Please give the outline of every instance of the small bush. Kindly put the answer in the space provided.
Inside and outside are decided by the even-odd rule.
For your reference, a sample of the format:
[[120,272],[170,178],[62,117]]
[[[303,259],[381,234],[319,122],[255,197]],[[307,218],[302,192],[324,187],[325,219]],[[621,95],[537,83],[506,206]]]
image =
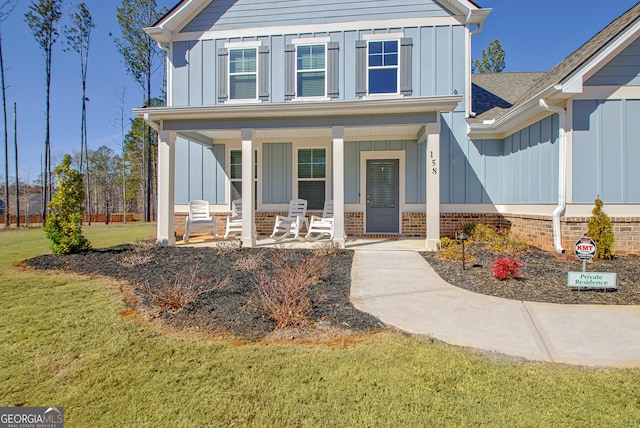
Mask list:
[[331,256],[333,257],[339,255],[342,251],[340,246],[331,241],[325,241],[327,242],[322,242],[315,245],[313,250],[315,255],[322,257],[327,256]]
[[200,295],[224,288],[229,284],[229,277],[222,280],[217,279],[214,284],[208,283],[206,278],[200,277],[198,273],[199,268],[197,264],[188,274],[177,275],[172,281],[166,282],[157,288],[153,289],[147,284],[144,291],[157,306],[160,313],[166,312],[175,313],[197,299]]
[[[448,260],[462,260],[462,246],[461,242],[445,237],[440,238],[440,250],[438,254],[441,259]],[[465,261],[473,261],[475,257],[471,254],[466,252],[465,255]],[[467,244],[471,242],[468,240]]]
[[492,273],[494,277],[500,280],[505,280],[511,278],[517,279],[522,278],[522,269],[525,263],[524,261],[510,257],[504,257],[496,260],[492,267]]
[[588,226],[588,231],[587,236],[593,239],[596,245],[596,258],[599,259],[611,260],[614,256],[613,248],[615,243],[615,236],[614,236],[611,222],[607,214],[602,209],[603,203],[598,197],[595,201],[595,207],[592,211],[592,216],[589,221]]
[[529,247],[528,243],[523,239],[512,237],[508,231],[497,231],[486,225],[482,224],[472,224],[465,227],[465,231],[472,241],[486,243],[491,251],[497,253],[501,253],[505,252],[510,253],[520,253],[528,251]]
[[315,285],[329,274],[329,259],[325,257],[310,256],[298,262],[281,252],[273,251],[272,265],[277,269],[274,275],[266,270],[261,270],[256,273],[257,291],[249,302],[255,309],[273,319],[279,329],[303,324],[307,321],[312,309],[312,300],[310,294],[310,286]]
[[261,254],[251,254],[245,257],[239,258],[234,262],[234,268],[239,271],[253,272],[262,269],[265,262],[264,256],[260,253]]
[[66,153],[61,164],[54,169],[58,186],[49,205],[50,213],[46,220],[44,230],[51,243],[53,254],[74,254],[90,248],[90,243],[82,234],[82,206],[85,196],[82,174],[71,168],[72,157]]

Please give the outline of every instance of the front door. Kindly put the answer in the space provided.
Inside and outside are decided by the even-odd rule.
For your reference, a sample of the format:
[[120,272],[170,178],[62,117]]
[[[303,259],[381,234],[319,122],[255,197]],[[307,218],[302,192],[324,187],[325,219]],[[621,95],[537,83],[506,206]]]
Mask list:
[[395,159],[388,160],[367,160],[366,181],[366,233],[399,233],[399,160]]

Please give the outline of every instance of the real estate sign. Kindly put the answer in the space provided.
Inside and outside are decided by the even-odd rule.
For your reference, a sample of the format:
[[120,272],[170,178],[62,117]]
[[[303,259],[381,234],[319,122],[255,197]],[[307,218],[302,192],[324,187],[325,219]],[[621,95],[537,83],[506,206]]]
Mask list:
[[617,289],[616,282],[616,273],[602,272],[568,272],[568,286],[590,288]]

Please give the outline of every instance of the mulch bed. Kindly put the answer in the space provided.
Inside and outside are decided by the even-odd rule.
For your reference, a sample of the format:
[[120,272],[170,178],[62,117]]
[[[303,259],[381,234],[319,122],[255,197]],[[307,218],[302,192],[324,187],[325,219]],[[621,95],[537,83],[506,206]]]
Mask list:
[[617,291],[605,291],[598,289],[578,289],[567,285],[568,271],[577,272],[582,270],[582,263],[572,256],[558,256],[533,247],[527,252],[512,256],[525,262],[522,279],[499,280],[493,277],[491,269],[495,260],[506,255],[491,253],[483,243],[470,243],[466,252],[473,260],[466,260],[466,270],[462,270],[462,262],[458,260],[442,260],[438,253],[428,252],[421,253],[438,274],[449,283],[473,292],[516,300],[566,304],[589,304],[634,305],[640,304],[640,256],[625,256],[617,257],[612,260],[593,260],[587,263],[586,270],[590,272],[615,272],[617,276]]
[[[312,250],[295,249],[263,249],[165,247],[159,248],[152,245],[126,245],[105,250],[91,250],[77,255],[44,255],[25,261],[26,266],[37,269],[54,269],[113,278],[131,286],[134,298],[129,301],[136,309],[164,325],[218,335],[231,335],[250,340],[259,340],[273,334],[275,327],[274,321],[253,308],[248,302],[256,290],[255,273],[238,268],[237,259],[258,259],[263,261],[273,259],[274,251],[287,251],[289,257],[301,259],[312,254]],[[313,305],[310,325],[302,328],[289,329],[275,335],[276,339],[294,339],[298,336],[309,336],[313,340],[320,336],[345,336],[384,328],[377,318],[353,308],[349,300],[353,251],[341,251],[330,255],[329,276],[310,289]],[[197,299],[180,310],[159,312],[145,290],[154,290],[166,283],[178,280],[187,282],[194,271],[198,280],[213,284],[228,277],[230,282],[224,288],[199,295]]]

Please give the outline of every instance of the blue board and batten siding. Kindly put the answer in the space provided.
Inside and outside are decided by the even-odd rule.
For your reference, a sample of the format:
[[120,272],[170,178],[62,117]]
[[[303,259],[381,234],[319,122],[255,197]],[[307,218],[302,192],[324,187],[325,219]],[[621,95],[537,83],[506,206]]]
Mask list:
[[630,204],[640,204],[640,121],[640,100],[574,100],[573,115],[574,128],[573,135],[573,202],[591,204],[598,195],[605,203]]
[[[559,120],[557,115],[552,115],[503,139],[479,140],[470,141],[466,156],[462,148],[453,148],[452,168],[457,168],[457,172],[449,175],[449,179],[458,190],[451,191],[449,203],[518,204],[552,204],[557,202],[558,194],[558,179],[559,149],[558,138]],[[456,179],[456,176],[467,173],[465,180]]]
[[176,149],[175,162],[176,166],[175,183],[175,204],[186,204],[191,200],[207,200],[214,204],[225,204],[225,146],[217,143],[212,147],[208,147],[179,138],[176,142]]
[[585,86],[640,86],[640,39],[637,39],[629,46],[608,63],[600,70],[585,82]]
[[466,30],[463,26],[436,26],[396,28],[382,28],[375,30],[353,31],[339,31],[327,33],[272,35],[268,36],[237,39],[200,40],[177,42],[173,43],[173,52],[171,64],[171,106],[189,106],[212,105],[219,103],[217,95],[217,53],[227,42],[256,41],[269,48],[269,73],[267,102],[285,102],[285,47],[295,39],[309,37],[328,37],[338,45],[338,61],[334,70],[328,70],[329,74],[338,73],[338,93],[336,98],[340,100],[356,100],[356,67],[354,59],[357,40],[362,40],[366,34],[393,33],[403,33],[405,38],[411,39],[411,96],[431,96],[450,95],[454,93],[464,94],[466,89],[465,78],[466,58],[465,54]]
[[270,26],[280,26],[326,24],[360,21],[382,20],[403,18],[428,17],[446,17],[452,15],[440,5],[432,1],[418,0],[409,0],[399,1],[387,0],[382,2],[368,0],[334,1],[300,0],[292,1],[270,0],[263,0],[259,2],[247,0],[216,0],[207,6],[188,24],[180,32],[200,32],[214,30],[226,30],[249,29]]

